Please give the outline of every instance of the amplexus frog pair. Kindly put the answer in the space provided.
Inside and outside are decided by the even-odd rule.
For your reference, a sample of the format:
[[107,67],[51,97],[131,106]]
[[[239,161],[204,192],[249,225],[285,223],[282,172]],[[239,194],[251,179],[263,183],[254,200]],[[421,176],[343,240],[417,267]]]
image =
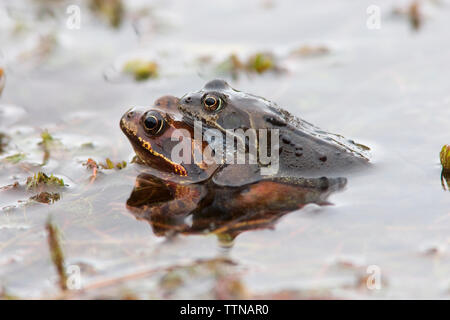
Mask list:
[[[141,164],[167,173],[167,179],[155,178],[145,179],[151,187],[144,188],[151,191],[145,201],[141,190],[143,174],[137,180],[137,184],[128,204],[141,217],[166,217],[191,214],[195,217],[218,219],[226,214],[228,223],[237,215],[246,217],[269,214],[283,214],[310,202],[323,203],[330,192],[345,186],[346,179],[341,176],[350,170],[366,165],[368,161],[366,153],[368,148],[335,134],[324,131],[280,108],[275,104],[263,98],[235,90],[222,80],[209,81],[200,91],[187,94],[180,98],[166,96],[159,99],[147,110],[131,109],[121,117],[120,126],[132,145]],[[166,197],[155,196],[155,182],[166,191]],[[195,226],[189,226],[180,231],[189,232]],[[140,193],[136,199],[136,189]]]

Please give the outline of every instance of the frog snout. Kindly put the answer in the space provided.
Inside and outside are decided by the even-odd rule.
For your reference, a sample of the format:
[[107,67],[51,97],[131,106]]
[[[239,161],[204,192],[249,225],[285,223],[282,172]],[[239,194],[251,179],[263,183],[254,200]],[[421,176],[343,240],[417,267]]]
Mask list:
[[141,113],[135,108],[130,108],[129,110],[125,112],[121,118],[120,123],[121,127],[125,126],[132,124],[137,124],[142,113]]
[[132,108],[126,112],[125,117],[129,120],[131,120],[135,115],[135,113],[134,108]]
[[143,111],[133,107],[134,108],[131,108],[127,111],[126,111],[122,117],[125,121],[134,122],[132,121],[138,120],[138,119],[143,113]]

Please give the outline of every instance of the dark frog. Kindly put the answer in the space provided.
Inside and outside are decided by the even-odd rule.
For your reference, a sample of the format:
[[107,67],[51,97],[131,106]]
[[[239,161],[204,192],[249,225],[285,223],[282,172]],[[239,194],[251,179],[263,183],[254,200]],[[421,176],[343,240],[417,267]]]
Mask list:
[[[279,171],[278,176],[320,176],[339,175],[351,168],[357,168],[368,164],[368,147],[358,144],[339,135],[330,133],[320,129],[310,123],[295,116],[279,107],[274,103],[260,97],[235,90],[222,80],[214,80],[209,82],[199,91],[187,94],[178,101],[178,108],[184,116],[184,120],[192,125],[196,121],[201,121],[203,129],[213,128],[219,130],[224,135],[228,133],[245,143],[247,150],[252,142],[261,153],[262,140],[260,135],[236,135],[237,129],[245,133],[249,129],[268,129],[267,132],[277,128],[278,135]],[[265,141],[264,145],[270,147],[270,143]]]

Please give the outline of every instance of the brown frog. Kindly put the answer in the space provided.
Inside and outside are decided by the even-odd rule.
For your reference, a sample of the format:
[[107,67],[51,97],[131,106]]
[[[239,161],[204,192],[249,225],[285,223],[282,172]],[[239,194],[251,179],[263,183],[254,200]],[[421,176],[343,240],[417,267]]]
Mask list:
[[[158,99],[155,103],[153,108],[149,110],[142,110],[135,108],[128,110],[123,116],[120,121],[120,127],[129,140],[137,156],[137,162],[142,164],[167,173],[172,173],[176,176],[183,177],[190,181],[199,181],[208,178],[220,167],[221,163],[208,162],[202,157],[201,161],[195,161],[194,152],[198,149],[202,154],[207,155],[211,153],[207,151],[209,147],[207,141],[194,141],[193,127],[187,124],[182,120],[182,116],[177,109],[178,98],[171,96],[166,96]],[[190,146],[190,153],[182,158],[186,160],[182,162],[175,162],[172,158],[172,150],[182,142]],[[180,134],[175,136],[176,131]]]
[[[232,165],[207,161],[199,163],[195,161],[193,152],[197,150],[206,151],[211,146],[203,140],[196,140],[191,126],[182,121],[182,116],[177,109],[178,98],[167,96],[157,100],[154,107],[146,111],[132,109],[125,113],[120,122],[121,128],[130,141],[141,163],[147,167],[162,171],[165,175],[142,173],[137,177],[135,186],[127,202],[127,207],[137,218],[149,221],[155,233],[161,235],[175,233],[203,233],[207,231],[223,235],[228,234],[233,238],[242,231],[272,226],[278,218],[309,203],[326,204],[326,198],[332,192],[340,189],[347,183],[345,178],[280,178],[274,176],[250,180],[245,176],[252,172],[246,165]],[[173,140],[174,131],[181,129],[185,130],[182,140],[193,146],[189,155],[190,163],[177,163],[172,157],[178,139]]]

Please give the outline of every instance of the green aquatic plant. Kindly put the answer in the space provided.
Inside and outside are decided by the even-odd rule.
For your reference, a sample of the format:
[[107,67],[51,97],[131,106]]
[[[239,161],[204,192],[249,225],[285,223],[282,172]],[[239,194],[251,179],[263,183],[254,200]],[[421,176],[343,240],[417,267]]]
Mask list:
[[450,171],[450,145],[444,145],[441,150],[440,155],[440,161],[444,172],[445,171]]
[[127,165],[126,161],[120,161],[116,163],[114,163],[111,159],[107,158],[106,158],[105,162],[107,163],[103,164],[98,165],[103,169],[115,169],[115,168],[120,170],[121,169],[125,168]]
[[441,179],[441,183],[444,190],[448,190],[450,183],[450,145],[444,145],[440,153],[440,161],[442,166]]
[[90,5],[93,12],[102,19],[109,23],[112,27],[117,28],[121,25],[124,16],[125,10],[124,6],[121,0],[91,0]]
[[259,52],[252,55],[246,61],[242,61],[237,55],[233,53],[223,61],[217,65],[217,71],[221,73],[230,73],[232,77],[236,79],[240,72],[254,73],[261,74],[270,71],[279,71],[282,69],[276,64],[275,58],[272,54],[268,53]]
[[25,153],[17,153],[3,158],[3,161],[14,164],[16,164],[25,159],[26,157]]
[[239,72],[245,70],[245,66],[241,61],[237,55],[233,53],[217,66],[217,68],[218,72],[225,73],[230,73],[233,78],[237,80]]
[[247,69],[251,71],[254,71],[260,74],[265,72],[274,68],[275,65],[273,56],[265,53],[257,53],[249,58],[247,65]]
[[108,158],[106,158],[106,164],[102,165],[102,168],[105,169],[114,169],[114,165],[112,161]]
[[29,189],[35,189],[42,186],[64,187],[65,185],[63,179],[57,177],[52,174],[49,176],[46,174],[42,172],[37,172],[39,173],[36,173],[32,176],[28,177],[26,183],[26,188]]
[[48,145],[47,146],[54,141],[54,139],[50,134],[47,129],[46,129],[42,131],[41,135],[42,141],[41,140],[40,144],[44,145]]
[[128,162],[124,161],[120,161],[116,163],[114,163],[111,159],[107,158],[106,157],[105,163],[98,163],[94,160],[90,158],[86,161],[82,165],[87,167],[87,169],[92,170],[91,182],[93,182],[97,177],[100,168],[101,169],[107,170],[116,169],[120,170],[126,168]]
[[146,80],[150,78],[156,78],[158,75],[158,67],[156,63],[152,61],[148,61],[140,59],[135,59],[127,62],[123,67],[123,72],[132,75],[136,81],[141,81]]
[[47,129],[46,129],[41,132],[41,140],[38,144],[42,149],[44,153],[43,160],[43,165],[45,165],[48,161],[50,157],[50,153],[52,148],[56,146],[60,145],[60,141],[56,139],[49,133]]

